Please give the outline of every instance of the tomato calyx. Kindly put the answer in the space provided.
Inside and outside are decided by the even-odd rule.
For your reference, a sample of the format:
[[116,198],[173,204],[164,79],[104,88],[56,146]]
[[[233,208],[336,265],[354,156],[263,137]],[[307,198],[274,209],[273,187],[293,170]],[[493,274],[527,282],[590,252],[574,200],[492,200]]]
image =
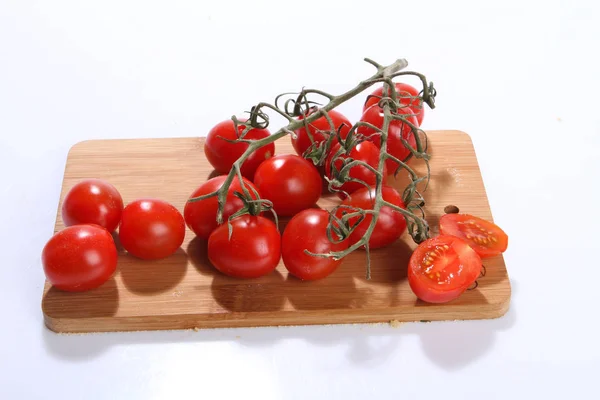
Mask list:
[[267,199],[260,198],[258,193],[254,188],[250,187],[253,193],[254,197],[251,196],[245,185],[242,186],[244,193],[236,191],[234,195],[240,199],[244,204],[242,208],[228,218],[228,230],[229,238],[231,238],[233,231],[232,221],[237,218],[245,215],[258,216],[265,212],[271,212],[274,218],[277,229],[279,229],[278,218],[277,214],[273,208],[273,203]]
[[[334,211],[339,207],[344,207],[342,206],[337,206],[333,211],[327,211],[328,215],[328,222],[326,226],[326,236],[329,242],[334,246],[342,244],[347,240],[351,233],[355,224],[350,225],[347,218],[339,218]],[[334,260],[341,260],[344,256],[344,252],[315,253],[305,248],[304,253],[310,256],[322,258],[330,258]],[[359,213],[366,214],[363,209]],[[345,248],[349,247],[347,243],[344,247]],[[363,217],[359,220],[362,221]],[[352,216],[356,216],[353,213]]]
[[[327,160],[326,167],[326,174],[325,178],[328,183],[328,188],[330,192],[336,193],[343,198],[347,198],[351,195],[345,188],[353,191],[363,187],[369,188],[377,183],[382,181],[384,176],[387,175],[387,169],[384,164],[383,173],[380,173],[378,169],[381,162],[381,156],[378,152],[371,152],[369,157],[360,154],[368,153],[367,149],[361,148],[362,143],[368,142],[366,137],[351,130],[345,139],[338,137],[336,145],[332,148]],[[369,183],[355,175],[359,174],[369,181]],[[372,143],[368,143],[369,146],[375,147]],[[352,172],[355,167],[354,176]],[[348,183],[357,183],[358,185]]]
[[340,204],[333,209],[331,213],[332,214],[332,218],[336,224],[335,231],[343,241],[347,239],[362,222],[366,218],[368,211],[364,209],[344,204]]
[[337,135],[331,135],[330,132],[320,130],[316,131],[318,132],[326,137],[326,140],[318,142],[313,141],[306,151],[301,156],[306,159],[311,161],[315,166],[320,166],[324,165],[332,147],[333,143],[339,135],[339,132],[342,127],[339,128]]
[[[300,116],[302,117],[304,131],[310,141],[310,146],[300,155],[304,158],[312,161],[315,166],[320,166],[324,165],[332,147],[337,143],[341,142],[351,127],[345,122],[338,123],[337,129],[336,124],[328,113],[317,107],[311,106],[304,111]],[[310,124],[306,121],[308,116],[319,113],[325,120],[326,129],[320,129],[316,126],[316,123]]]

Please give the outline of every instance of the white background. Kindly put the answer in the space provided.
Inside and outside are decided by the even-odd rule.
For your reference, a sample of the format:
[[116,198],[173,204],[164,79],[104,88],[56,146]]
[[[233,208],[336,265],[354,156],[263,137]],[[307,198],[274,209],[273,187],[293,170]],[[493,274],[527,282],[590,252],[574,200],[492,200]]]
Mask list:
[[[600,4],[596,1],[357,1],[288,2],[284,1],[144,2],[0,1],[0,245],[2,249],[0,300],[0,398],[257,398],[261,399],[472,398],[596,398],[600,365],[598,227],[600,160],[599,72]],[[412,69],[425,73],[438,87],[437,109],[427,112],[424,129],[463,129],[473,138],[495,219],[510,235],[510,246],[505,256],[513,289],[511,309],[505,318],[488,321],[425,324],[300,327],[63,336],[50,333],[43,325],[40,304],[44,279],[39,258],[43,245],[52,233],[64,165],[69,147],[81,139],[203,136],[214,123],[249,109],[252,104],[307,85],[339,94],[373,72],[362,59],[366,56],[387,64],[400,57],[407,58]],[[340,107],[353,120],[360,118],[361,98]]]

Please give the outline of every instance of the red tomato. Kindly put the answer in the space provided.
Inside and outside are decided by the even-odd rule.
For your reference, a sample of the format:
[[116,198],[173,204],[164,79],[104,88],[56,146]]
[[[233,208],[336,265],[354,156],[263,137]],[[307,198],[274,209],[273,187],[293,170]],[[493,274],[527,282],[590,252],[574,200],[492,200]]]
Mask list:
[[413,253],[409,261],[408,274],[408,279],[411,289],[419,299],[432,303],[444,303],[458,298],[467,288],[473,284],[480,274],[482,266],[481,258],[477,254],[467,243],[456,237],[445,235],[441,235],[421,243]]
[[[315,143],[319,143],[326,140],[327,136],[319,131],[331,132],[331,126],[325,117],[321,116],[308,125],[308,132],[304,125],[295,131],[296,137],[291,139],[294,148],[298,155],[303,156],[306,151],[312,144],[309,135],[310,132]],[[335,130],[332,134],[336,134],[339,129],[342,138],[346,138],[352,126],[352,125],[346,117],[337,111],[331,109],[328,114],[334,124]],[[311,108],[306,114],[306,116],[299,116],[300,121],[318,110],[315,108]]]
[[[378,148],[372,142],[366,141],[358,144],[352,148],[349,155],[343,153],[334,160],[335,155],[342,146],[338,143],[333,146],[325,164],[325,170],[328,178],[333,179],[332,166],[335,166],[338,172],[343,168],[344,159],[352,158],[351,159],[364,162],[375,169],[378,169],[380,153]],[[376,174],[364,166],[358,165],[350,168],[350,177],[361,180],[373,188],[376,184]],[[340,189],[349,194],[366,186],[358,182],[349,181],[345,183],[340,187],[335,188]],[[387,168],[384,163],[383,177],[387,176]],[[337,194],[342,198],[346,197],[341,191]]]
[[316,167],[309,161],[299,156],[287,154],[274,157],[264,161],[256,171],[254,182],[263,197],[271,201],[274,209],[280,216],[291,216],[314,205],[320,197],[322,186],[322,179]]
[[115,272],[117,264],[117,250],[111,234],[105,228],[95,225],[75,225],[66,228],[54,235],[47,243],[42,252],[42,263],[46,277],[51,284],[58,289],[66,291],[77,292],[89,290],[98,287],[107,281]]
[[173,206],[167,202],[156,199],[140,199],[129,204],[123,209],[121,224],[119,230],[119,236],[122,246],[131,254],[139,258],[151,260],[164,258],[174,253],[182,245],[185,234],[185,221],[180,212]]
[[[211,129],[208,133],[204,147],[204,151],[207,158],[213,167],[220,173],[227,174],[231,169],[233,165],[246,150],[250,144],[242,143],[231,143],[223,139],[235,140],[244,132],[244,126],[238,124],[238,132],[236,132],[234,124],[232,120],[226,120],[221,122]],[[271,143],[258,149],[247,158],[240,168],[243,176],[249,179],[253,179],[254,174],[260,163],[274,155],[275,149],[275,144]],[[244,139],[256,140],[268,137],[271,133],[266,129],[252,129],[245,135]]]
[[[401,161],[405,161],[411,153],[405,146],[401,139],[407,140],[409,145],[416,150],[416,140],[413,132],[410,126],[402,121],[398,120],[394,120],[390,122],[388,131],[387,152]],[[362,116],[361,121],[369,123],[381,129],[383,127],[384,115],[383,109],[377,105],[369,107]],[[380,134],[376,130],[363,126],[357,129],[358,133],[370,138],[369,139],[380,149]],[[386,163],[389,172],[394,173],[399,166],[395,161],[388,159]],[[406,107],[398,110],[398,114],[410,114],[412,111]],[[415,126],[417,122],[415,117],[407,115],[407,120]]]
[[[412,86],[404,83],[396,83],[395,86],[400,104],[407,106],[411,109],[416,116],[418,125],[421,126],[424,116],[424,108],[422,101],[419,97],[419,91]],[[373,105],[378,104],[383,94],[383,86],[374,91],[367,99],[363,107],[363,112]]]
[[216,269],[227,275],[238,278],[256,278],[268,274],[276,268],[281,256],[281,237],[275,224],[269,219],[259,216],[244,215],[232,220],[232,235],[229,239],[228,225],[224,224],[215,229],[208,239],[208,258]]
[[[188,227],[198,236],[207,240],[211,234],[218,227],[216,219],[218,208],[218,201],[216,196],[206,199],[194,202],[186,202],[184,209],[184,218]],[[235,192],[244,193],[238,178],[234,177],[228,193],[223,211],[223,221],[226,222],[230,216],[244,207],[242,200],[235,196]],[[198,197],[218,190],[223,184],[227,177],[225,176],[217,176],[204,183],[193,192],[190,198]],[[248,190],[253,198],[256,199],[251,188],[258,191],[252,182],[244,178],[243,181]]]
[[[384,247],[396,241],[406,231],[406,221],[404,216],[400,212],[396,211],[389,207],[385,206],[381,208],[376,224],[369,241],[369,248],[374,249]],[[345,199],[341,204],[366,210],[372,210],[375,202],[376,191],[374,187],[370,189],[364,188],[352,193],[350,198]],[[358,242],[365,234],[372,220],[372,215],[366,215],[363,221],[355,228],[350,236],[350,240],[351,244]],[[405,208],[402,198],[394,188],[387,186],[382,186],[382,195],[383,199],[402,208]],[[337,213],[337,217],[341,217],[343,212],[349,213],[353,211],[348,209],[340,208]],[[349,220],[351,225],[357,222],[360,217],[356,217]]]
[[332,243],[327,236],[327,228],[329,221],[329,213],[321,209],[307,209],[294,216],[288,223],[282,236],[282,256],[284,264],[291,274],[302,280],[314,280],[323,278],[329,275],[337,269],[342,261],[329,258],[322,258],[309,255],[303,251],[307,250],[315,253],[326,253],[346,250],[349,244],[347,240],[340,243]]
[[493,223],[471,215],[465,214],[446,214],[440,218],[440,233],[457,237],[468,243],[470,247],[474,249],[481,258],[489,258],[500,254],[507,250],[508,242],[508,237],[503,230]]
[[62,206],[62,218],[65,226],[69,226],[81,224],[95,224],[103,227],[112,233],[119,224],[123,207],[123,201],[121,196],[117,189],[108,182],[98,179],[88,179],[78,183],[69,190],[64,199]]

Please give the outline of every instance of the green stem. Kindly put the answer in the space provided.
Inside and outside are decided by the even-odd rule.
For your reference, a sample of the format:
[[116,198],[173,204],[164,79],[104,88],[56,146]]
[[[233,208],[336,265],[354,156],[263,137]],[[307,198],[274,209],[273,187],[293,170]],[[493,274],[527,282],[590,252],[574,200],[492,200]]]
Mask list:
[[[218,204],[217,220],[220,225],[223,221],[223,211],[230,186],[236,176],[243,182],[240,167],[257,149],[274,142],[287,135],[295,135],[296,130],[304,126],[314,146],[314,140],[309,129],[309,124],[322,117],[328,121],[331,133],[336,130],[329,112],[374,84],[383,81],[385,95],[380,103],[384,113],[383,126],[379,128],[371,124],[361,121],[351,127],[346,141],[340,140],[347,155],[351,148],[365,138],[354,138],[357,129],[362,126],[370,128],[380,136],[379,157],[377,169],[362,161],[347,159],[347,163],[332,179],[328,179],[330,184],[339,177],[349,173],[351,168],[362,165],[375,174],[375,195],[372,209],[355,209],[339,218],[335,215],[335,211],[343,206],[338,206],[330,214],[327,235],[330,241],[345,240],[367,215],[373,216],[364,235],[355,243],[343,251],[320,254],[304,251],[314,256],[340,259],[361,247],[366,250],[367,262],[366,278],[371,279],[369,242],[378,220],[382,207],[389,207],[399,212],[405,217],[411,235],[418,244],[428,237],[429,228],[426,221],[411,211],[418,209],[423,213],[423,201],[416,189],[416,185],[423,180],[407,164],[388,153],[388,131],[392,120],[401,120],[412,129],[416,140],[416,150],[405,141],[403,142],[413,155],[425,161],[429,175],[429,167],[427,150],[420,139],[420,129],[407,120],[406,116],[396,114],[400,106],[393,78],[397,76],[410,74],[418,76],[423,84],[423,98],[432,109],[435,97],[435,90],[432,85],[428,87],[426,78],[422,74],[398,72],[407,66],[406,60],[401,59],[388,66],[384,66],[370,59],[364,59],[377,68],[377,72],[372,76],[341,95],[335,96],[316,89],[306,89],[301,91],[294,103],[294,110],[288,111],[289,100],[285,102],[283,110],[276,104],[281,97],[277,97],[275,106],[267,103],[260,103],[251,110],[251,125],[268,125],[268,115],[261,112],[261,108],[268,108],[287,118],[288,124],[266,138],[255,140],[244,139],[245,134],[252,128],[247,125],[239,141],[248,144],[246,150],[234,163],[220,188],[213,192],[188,200],[192,202],[217,196]],[[383,172],[387,158],[397,162],[399,167],[407,170],[413,182],[407,187],[403,196],[407,209],[399,207],[384,200],[382,191],[384,178]],[[308,100],[307,94],[317,94],[328,98],[329,102],[312,113],[301,114],[302,107],[309,108],[315,103]],[[253,192],[257,199],[252,198],[247,186],[242,185],[243,194],[246,198],[246,205],[256,212],[255,207],[261,207],[264,201]],[[412,203],[415,193],[419,195],[418,204]],[[358,217],[359,221],[350,226],[350,220]],[[265,122],[260,124],[257,118],[262,118]],[[232,117],[237,128],[237,119]],[[332,238],[334,233],[338,239]],[[339,140],[340,133],[336,132]]]
[[[218,200],[219,209],[217,215],[217,223],[223,224],[223,209],[225,204],[228,191],[231,185],[236,172],[247,158],[258,149],[279,139],[300,128],[304,123],[309,124],[321,117],[322,113],[314,113],[301,120],[294,119],[287,125],[269,136],[250,143],[242,155],[236,160],[221,187],[216,191],[200,197],[190,199],[190,201],[197,201],[201,199],[216,196]],[[357,86],[338,96],[333,97],[326,105],[321,108],[324,112],[329,112],[340,105],[359,94],[373,84],[373,80],[383,76],[388,76],[406,67],[408,64],[405,59],[400,59],[390,65],[385,67],[378,67],[377,73],[367,80],[360,82]]]

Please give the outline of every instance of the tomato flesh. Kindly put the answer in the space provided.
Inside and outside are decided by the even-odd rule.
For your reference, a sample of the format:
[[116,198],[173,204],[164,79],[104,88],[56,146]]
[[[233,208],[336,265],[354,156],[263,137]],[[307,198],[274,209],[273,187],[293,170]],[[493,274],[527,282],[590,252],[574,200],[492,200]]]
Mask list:
[[231,220],[232,234],[230,239],[228,224],[224,224],[215,229],[208,239],[208,258],[215,268],[226,275],[238,278],[256,278],[272,272],[277,266],[281,256],[281,237],[275,224],[269,219],[259,216],[245,215]]
[[470,286],[474,283],[481,273],[482,262],[479,256],[467,243],[456,237],[445,235],[441,235],[427,240],[419,245],[410,258],[408,270],[408,279],[411,289],[419,299],[431,303],[444,303],[456,299]]
[[111,234],[105,228],[95,225],[72,225],[55,234],[47,243],[42,252],[42,263],[45,274],[49,282],[58,289],[65,291],[77,292],[90,290],[100,286],[108,280],[116,270],[117,262],[117,250]]
[[346,250],[349,244],[347,240],[339,243],[331,242],[327,235],[327,227],[329,223],[329,212],[319,209],[307,209],[294,216],[288,223],[282,236],[282,258],[285,266],[290,273],[301,280],[314,280],[321,279],[331,274],[338,268],[342,261],[331,258],[316,257],[305,253],[305,249],[316,254],[322,254]]
[[478,217],[467,214],[446,214],[440,218],[440,233],[457,237],[465,241],[483,258],[487,258],[496,256],[506,251],[508,244],[508,237],[504,231],[495,224]]

